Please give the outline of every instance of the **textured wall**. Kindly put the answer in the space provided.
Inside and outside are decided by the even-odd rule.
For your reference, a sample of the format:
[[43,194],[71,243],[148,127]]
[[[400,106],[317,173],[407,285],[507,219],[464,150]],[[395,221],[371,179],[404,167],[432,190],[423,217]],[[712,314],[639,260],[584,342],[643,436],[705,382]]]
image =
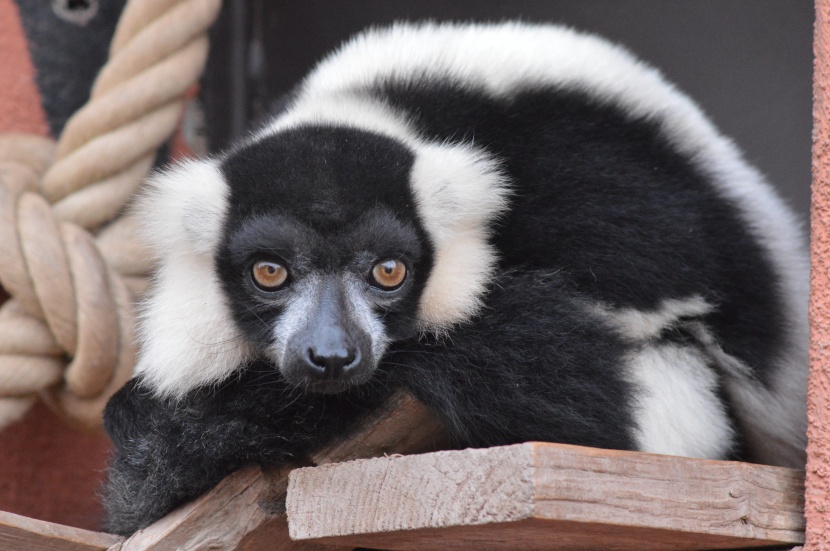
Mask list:
[[812,206],[812,260],[810,318],[811,322],[811,372],[808,393],[809,436],[806,493],[807,540],[805,550],[816,551],[830,548],[830,375],[827,368],[830,363],[830,0],[816,0],[814,100],[813,169]]
[[0,0],[0,74],[0,132],[25,132],[43,135],[47,133],[47,125],[45,115],[39,104],[39,96],[35,81],[35,71],[28,54],[26,38],[20,24],[16,7],[12,0]]

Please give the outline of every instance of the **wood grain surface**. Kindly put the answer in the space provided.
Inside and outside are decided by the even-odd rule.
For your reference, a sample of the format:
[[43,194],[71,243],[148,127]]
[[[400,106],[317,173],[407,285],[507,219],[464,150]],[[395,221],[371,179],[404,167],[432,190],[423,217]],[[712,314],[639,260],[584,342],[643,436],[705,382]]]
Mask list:
[[803,473],[795,470],[733,462],[713,461],[551,444],[529,443],[506,447],[433,453],[417,456],[380,458],[295,470],[290,474],[287,504],[290,532],[293,539],[333,544],[404,550],[457,549],[680,550],[778,547],[803,543]]
[[7,551],[97,551],[106,550],[120,542],[122,538],[115,536],[81,529],[34,519],[6,512],[0,512],[0,550]]

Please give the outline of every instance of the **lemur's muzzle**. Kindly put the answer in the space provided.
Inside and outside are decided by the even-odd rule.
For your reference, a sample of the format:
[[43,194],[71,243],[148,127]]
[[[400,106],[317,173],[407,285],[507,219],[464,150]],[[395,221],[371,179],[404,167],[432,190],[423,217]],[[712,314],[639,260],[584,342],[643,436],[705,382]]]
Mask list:
[[290,383],[302,386],[316,392],[336,393],[368,379],[374,368],[375,363],[372,357],[371,339],[366,332],[356,321],[350,310],[343,290],[336,280],[327,280],[322,283],[318,299],[307,314],[305,326],[288,339],[283,374]]

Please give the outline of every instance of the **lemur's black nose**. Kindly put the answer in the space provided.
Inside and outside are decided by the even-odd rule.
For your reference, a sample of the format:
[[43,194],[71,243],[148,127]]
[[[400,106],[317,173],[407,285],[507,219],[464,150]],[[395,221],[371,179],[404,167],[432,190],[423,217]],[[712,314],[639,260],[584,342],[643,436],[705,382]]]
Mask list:
[[307,350],[306,360],[312,373],[319,378],[327,380],[334,380],[338,379],[359,363],[359,351],[352,347],[345,345],[329,346],[312,347]]

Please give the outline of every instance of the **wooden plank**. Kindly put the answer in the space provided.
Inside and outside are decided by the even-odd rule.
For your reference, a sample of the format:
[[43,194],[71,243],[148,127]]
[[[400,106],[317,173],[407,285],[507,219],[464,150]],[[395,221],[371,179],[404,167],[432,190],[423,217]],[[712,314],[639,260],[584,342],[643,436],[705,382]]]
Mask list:
[[0,512],[0,548],[4,551],[93,551],[106,550],[120,542],[123,538],[108,534],[100,533],[34,519],[6,512]]
[[[147,528],[136,533],[122,544],[120,551],[151,551],[211,549],[222,550],[237,549],[247,551],[266,549],[270,551],[313,551],[322,547],[314,542],[292,542],[288,535],[284,504],[289,470],[267,471],[252,467],[233,474],[200,498],[174,511]],[[413,453],[439,449],[443,443],[443,432],[439,423],[430,412],[410,396],[401,394],[396,396],[371,418],[366,420],[359,431],[344,441],[335,443],[314,456],[311,461],[317,465],[335,461],[397,453]]]
[[766,466],[537,443],[529,443],[498,448],[431,453],[418,456],[381,458],[295,470],[290,474],[287,508],[291,538],[304,541],[399,550],[489,549],[650,550],[737,549],[791,546],[804,543],[803,472]]

